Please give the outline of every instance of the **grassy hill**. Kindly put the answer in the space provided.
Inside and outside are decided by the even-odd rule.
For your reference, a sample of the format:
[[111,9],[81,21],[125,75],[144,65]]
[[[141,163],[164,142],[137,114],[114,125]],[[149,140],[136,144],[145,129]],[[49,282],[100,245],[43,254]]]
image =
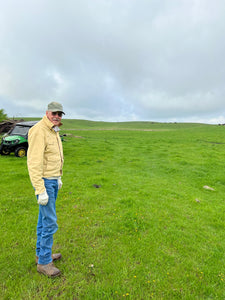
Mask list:
[[224,211],[225,177],[224,173],[225,139],[224,127],[204,124],[135,122],[113,123],[65,119],[61,132],[67,135],[63,143],[65,160],[63,179],[63,187],[57,201],[58,222],[59,228],[54,240],[54,251],[62,253],[63,259],[55,265],[62,271],[62,277],[51,280],[37,273],[34,259],[38,208],[32,187],[29,180],[26,164],[26,158],[20,159],[12,155],[0,157],[1,171],[0,230],[1,240],[0,247],[1,253],[0,294],[3,299],[129,299],[224,299],[225,262]]
[[[210,126],[218,126],[216,125],[210,125],[199,123],[168,123],[156,122],[146,121],[124,122],[114,122],[92,121],[88,120],[72,119],[64,119],[62,120],[63,124],[63,128],[68,129],[72,128],[73,129],[109,129],[111,130],[116,129],[120,130],[125,129],[125,130],[138,129],[146,130],[155,129],[168,129],[189,128],[196,128]],[[40,118],[35,118],[29,117],[31,118],[22,118],[25,120],[40,120]]]

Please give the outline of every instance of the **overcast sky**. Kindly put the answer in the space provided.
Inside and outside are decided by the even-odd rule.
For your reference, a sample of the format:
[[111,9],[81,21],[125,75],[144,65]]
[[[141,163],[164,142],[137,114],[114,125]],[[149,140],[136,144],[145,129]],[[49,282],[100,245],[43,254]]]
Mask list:
[[10,117],[36,116],[42,117],[49,102],[54,101],[62,102],[67,118],[109,121],[142,121],[225,123],[225,0],[72,0],[0,0],[0,105]]

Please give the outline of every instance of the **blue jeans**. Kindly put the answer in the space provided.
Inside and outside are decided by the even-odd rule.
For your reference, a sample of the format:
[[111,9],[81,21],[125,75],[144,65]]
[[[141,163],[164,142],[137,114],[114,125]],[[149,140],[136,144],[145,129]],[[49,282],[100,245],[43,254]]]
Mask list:
[[36,255],[39,257],[38,264],[49,264],[52,260],[52,256],[53,234],[57,231],[58,227],[57,222],[56,209],[55,205],[57,197],[58,191],[58,179],[48,179],[44,178],[45,187],[48,195],[49,196],[49,200],[46,206],[42,205],[39,205],[39,212],[37,228],[37,234]]

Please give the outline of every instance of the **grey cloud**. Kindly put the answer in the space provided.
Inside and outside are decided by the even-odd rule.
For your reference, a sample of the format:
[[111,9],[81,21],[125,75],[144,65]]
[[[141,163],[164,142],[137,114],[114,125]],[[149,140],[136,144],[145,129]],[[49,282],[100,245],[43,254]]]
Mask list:
[[10,0],[0,6],[0,24],[2,29],[0,33],[0,94],[1,104],[9,115],[13,115],[18,111],[30,116],[40,116],[45,110],[46,104],[53,99],[63,102],[68,113],[66,117],[100,120],[156,120],[161,121],[172,120],[213,120],[220,119],[223,113],[224,85],[225,73],[223,65],[223,57],[225,46],[223,35],[225,27],[225,2],[221,0],[216,2],[193,0],[165,0],[161,1],[151,0],[107,0],[82,0],[58,2],[40,0],[32,1],[24,0],[20,3],[14,0]]

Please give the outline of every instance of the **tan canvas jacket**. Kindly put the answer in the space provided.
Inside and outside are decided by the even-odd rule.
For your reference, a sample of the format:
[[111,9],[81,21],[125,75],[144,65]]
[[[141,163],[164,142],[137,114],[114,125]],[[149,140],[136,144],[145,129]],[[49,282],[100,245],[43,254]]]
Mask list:
[[27,162],[30,179],[32,184],[35,189],[35,194],[37,195],[44,192],[45,190],[44,182],[43,177],[47,178],[62,175],[62,170],[64,158],[63,157],[63,151],[61,139],[59,135],[59,132],[55,132],[53,128],[54,124],[44,115],[43,119],[36,124],[29,130],[28,137],[28,143]]

